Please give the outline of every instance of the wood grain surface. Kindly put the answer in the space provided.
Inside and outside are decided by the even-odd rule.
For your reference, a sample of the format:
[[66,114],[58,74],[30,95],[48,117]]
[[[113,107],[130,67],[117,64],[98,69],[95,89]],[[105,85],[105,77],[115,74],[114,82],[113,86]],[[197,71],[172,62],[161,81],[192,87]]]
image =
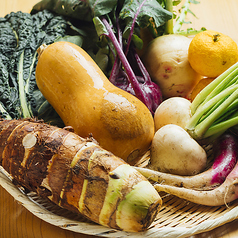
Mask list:
[[[12,196],[10,196],[0,185],[0,237],[3,238],[77,238],[83,238],[96,237],[90,235],[80,234],[65,230],[49,224],[34,216],[20,204],[16,202]],[[238,43],[238,16],[237,18],[238,0],[200,0],[200,4],[192,5],[191,8],[196,17],[191,14],[188,15],[187,21],[191,21],[193,24],[186,24],[183,28],[193,27],[198,30],[202,27],[219,31],[230,36]],[[211,231],[192,236],[189,238],[233,238],[238,237],[238,221],[233,221],[233,222],[226,224]],[[0,0],[0,18],[13,11],[18,11],[29,12],[34,4],[38,2],[38,0]]]

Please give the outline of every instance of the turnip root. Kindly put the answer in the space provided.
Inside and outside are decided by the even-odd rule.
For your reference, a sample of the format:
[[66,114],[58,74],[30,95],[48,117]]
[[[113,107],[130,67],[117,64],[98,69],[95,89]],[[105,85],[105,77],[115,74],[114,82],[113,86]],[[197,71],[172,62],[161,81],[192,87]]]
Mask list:
[[188,37],[176,34],[171,34],[169,35],[164,35],[156,38],[149,44],[145,54],[143,58],[144,63],[153,81],[158,84],[161,89],[163,97],[167,98],[175,96],[187,97],[198,82],[202,78],[192,68],[189,63],[188,58],[188,49],[191,41]]
[[191,117],[191,113],[190,108],[191,102],[187,99],[180,97],[172,97],[163,101],[157,108],[155,112],[154,117],[155,127],[156,131],[165,125],[170,124],[175,124],[185,129],[188,122]]
[[213,189],[223,183],[226,178],[231,171],[237,163],[238,155],[238,143],[237,139],[233,134],[229,133],[225,133],[216,140],[213,146],[213,155],[214,161],[212,166],[207,170],[203,172],[193,176],[182,176],[165,173],[160,172],[151,170],[147,168],[136,168],[140,173],[149,179],[153,181],[158,182],[164,185],[165,184],[174,186],[181,187],[189,188],[197,190],[209,190]]
[[168,124],[159,129],[155,134],[152,143],[151,148],[150,163],[148,168],[158,171],[163,172],[180,175],[193,175],[197,174],[205,169],[207,160],[207,156],[205,151],[185,130],[179,126],[172,124]]
[[238,198],[238,162],[231,172],[227,177],[223,184],[216,188],[212,190],[208,191],[201,191],[185,188],[177,187],[169,185],[157,184],[154,185],[158,192],[165,192],[176,196],[189,201],[192,202],[203,205],[212,206],[220,206],[228,203],[233,201]]

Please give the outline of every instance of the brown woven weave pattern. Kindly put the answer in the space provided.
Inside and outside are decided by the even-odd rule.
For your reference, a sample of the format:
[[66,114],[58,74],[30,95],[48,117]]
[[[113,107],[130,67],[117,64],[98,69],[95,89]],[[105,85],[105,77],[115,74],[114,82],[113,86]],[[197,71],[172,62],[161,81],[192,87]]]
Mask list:
[[[0,185],[27,209],[32,213],[41,219],[49,223],[65,229],[80,233],[105,237],[146,237],[166,237],[170,238],[177,237],[185,237],[211,230],[215,228],[238,218],[238,200],[235,201],[229,204],[217,207],[204,206],[187,201],[165,193],[160,193],[163,200],[163,204],[155,220],[148,231],[140,233],[131,233],[118,231],[95,224],[82,216],[61,208],[51,202],[47,199],[43,199],[34,193],[24,194],[15,186],[4,172],[3,170],[0,170]],[[137,165],[137,166],[144,167],[148,164],[149,157],[149,153],[146,153],[141,159]],[[209,157],[210,161],[207,166],[210,167],[211,158]]]
[[201,205],[192,203],[176,197],[171,195],[165,196],[163,198],[163,206],[154,224],[157,228],[166,227],[166,226],[173,227],[183,227],[190,228],[202,223],[208,220],[219,218],[221,217],[238,205],[238,201],[236,201],[231,204],[218,207],[203,206]]
[[[172,229],[176,232],[174,237],[181,237],[185,236],[199,233],[216,228],[217,227],[233,220],[236,219],[236,215],[232,216],[228,215],[225,219],[227,213],[232,213],[234,209],[238,207],[238,200],[234,201],[233,203],[218,207],[205,206],[189,202],[171,195],[165,194],[161,194],[163,201],[163,205],[157,217],[151,226],[148,232],[148,237],[161,237],[162,234]],[[92,224],[96,226],[100,226],[88,220],[82,216],[73,213],[61,208],[47,200],[39,197],[33,193],[28,194],[28,199],[32,200],[35,204],[35,206],[40,206],[42,209],[52,213],[55,217],[60,216],[71,221],[64,225],[61,225],[61,227],[69,230],[77,231],[77,229],[73,229],[79,221],[81,226],[83,223],[88,224]],[[124,232],[119,232],[111,230],[110,232],[111,236],[108,237],[112,237],[112,234],[116,237],[117,232],[121,235]],[[103,233],[99,233],[103,236],[107,237],[108,233],[109,228],[104,228],[107,232]],[[85,233],[92,234],[92,230]],[[54,219],[50,221],[54,224]],[[182,228],[181,233],[178,228]],[[173,237],[172,233],[171,235],[167,237]],[[214,224],[211,225],[211,221],[213,223],[214,220]],[[150,235],[150,230],[153,231]],[[139,234],[136,235],[140,238]],[[185,231],[182,229],[185,228]],[[98,233],[95,235],[99,235]],[[130,237],[133,235],[129,235]]]

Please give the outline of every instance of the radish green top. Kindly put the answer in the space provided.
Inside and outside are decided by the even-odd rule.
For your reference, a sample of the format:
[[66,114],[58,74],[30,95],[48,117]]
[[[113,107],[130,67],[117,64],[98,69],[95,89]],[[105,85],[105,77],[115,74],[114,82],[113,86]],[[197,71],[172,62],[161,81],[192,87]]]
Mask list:
[[232,66],[219,76],[216,78],[208,85],[196,96],[191,105],[191,110],[192,116],[186,127],[187,130],[192,137],[199,140],[202,139],[209,138],[211,139],[220,135],[230,128],[238,124],[238,114],[237,110],[238,100],[238,62]]

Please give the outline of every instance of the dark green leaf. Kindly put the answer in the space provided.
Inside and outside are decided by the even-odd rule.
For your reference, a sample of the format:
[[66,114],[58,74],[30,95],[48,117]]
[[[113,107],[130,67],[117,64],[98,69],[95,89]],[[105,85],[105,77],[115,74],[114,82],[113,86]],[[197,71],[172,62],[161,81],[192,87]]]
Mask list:
[[[138,25],[142,28],[147,27],[153,22],[154,23],[156,28],[161,26],[165,24],[168,20],[172,18],[172,13],[163,8],[156,0],[149,0],[144,3],[138,16],[136,21]],[[143,0],[125,0],[125,2],[122,9],[120,13],[120,18],[123,19],[127,19],[127,23],[132,22],[139,7],[142,4]]]
[[33,7],[33,12],[36,11],[41,11],[45,9],[50,10],[58,14],[69,17],[86,21],[92,21],[93,18],[96,17],[100,16],[105,15],[113,11],[113,10],[117,5],[118,1],[116,0],[84,0],[86,1],[78,0],[42,0]]
[[[7,14],[4,18],[0,18],[0,112],[2,117],[7,118],[38,117],[47,115],[47,120],[49,119],[49,115],[51,115],[54,120],[59,117],[56,113],[52,113],[54,110],[50,105],[45,103],[45,99],[37,87],[35,77],[35,70],[37,62],[37,49],[42,43],[50,44],[62,38],[67,36],[67,30],[71,29],[64,17],[56,15],[46,10],[33,14],[19,12]],[[50,113],[42,113],[39,109],[42,103],[45,105],[44,109],[49,111]]]

